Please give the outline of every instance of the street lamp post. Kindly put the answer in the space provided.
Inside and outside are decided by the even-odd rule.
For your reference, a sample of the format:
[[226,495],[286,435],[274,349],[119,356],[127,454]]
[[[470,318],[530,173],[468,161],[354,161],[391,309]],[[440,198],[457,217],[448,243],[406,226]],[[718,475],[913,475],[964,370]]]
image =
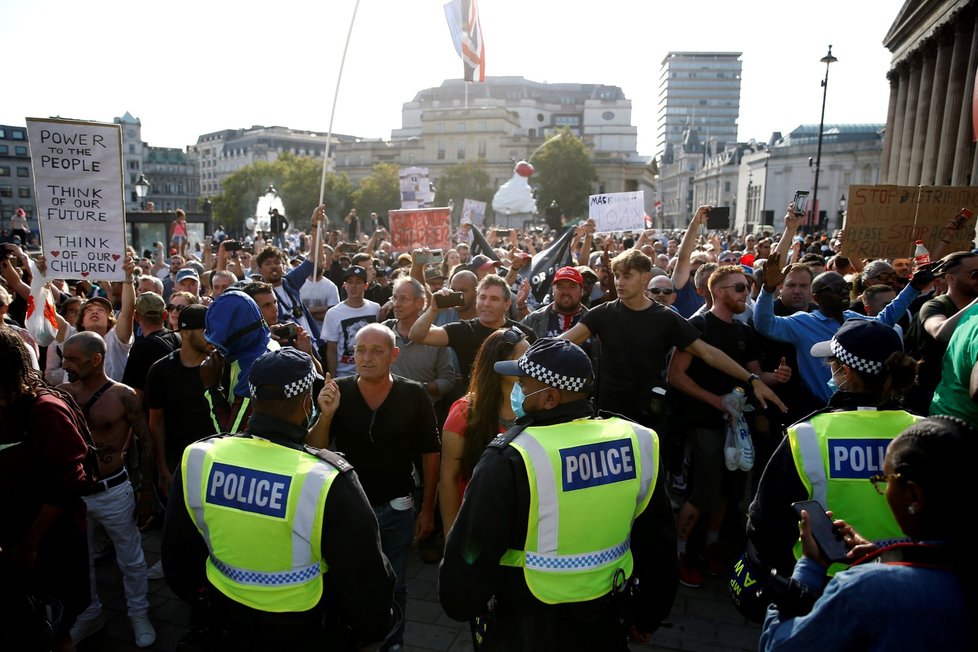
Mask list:
[[844,192],[841,196],[839,203],[839,211],[838,228],[842,230],[847,205],[847,201]]
[[151,185],[145,175],[140,173],[140,177],[134,185],[137,195],[141,205],[141,210],[145,210],[145,199],[148,194]]
[[826,64],[825,76],[821,84],[823,88],[823,97],[818,135],[815,165],[815,171],[814,186],[812,194],[812,231],[814,231],[819,219],[818,192],[818,188],[820,168],[820,162],[823,138],[824,118],[826,101],[829,70],[829,66],[838,59],[832,55],[831,45],[829,45],[827,55],[820,59],[821,62]]

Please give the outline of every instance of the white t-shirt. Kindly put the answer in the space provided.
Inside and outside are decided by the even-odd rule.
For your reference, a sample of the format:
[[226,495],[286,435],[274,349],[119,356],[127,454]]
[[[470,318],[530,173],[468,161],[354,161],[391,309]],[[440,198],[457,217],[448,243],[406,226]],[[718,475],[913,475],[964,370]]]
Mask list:
[[[317,281],[307,280],[300,289],[300,298],[302,302],[311,312],[315,309],[326,307],[330,308],[339,304],[339,295],[337,286],[329,278],[322,278]],[[323,327],[323,321],[316,320],[321,331]]]
[[366,324],[379,322],[380,305],[370,300],[364,300],[364,306],[359,308],[350,308],[345,301],[337,304],[327,312],[324,325],[325,329],[324,339],[328,342],[337,342],[337,377],[352,375],[356,373],[354,354],[354,343],[357,332]]

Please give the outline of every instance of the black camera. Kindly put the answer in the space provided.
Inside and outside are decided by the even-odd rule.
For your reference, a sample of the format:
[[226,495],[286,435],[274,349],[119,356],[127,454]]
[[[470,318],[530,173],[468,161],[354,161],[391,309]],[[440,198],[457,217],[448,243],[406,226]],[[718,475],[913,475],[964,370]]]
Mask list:
[[296,339],[298,333],[296,324],[292,322],[287,322],[287,323],[275,325],[270,328],[271,333],[279,340],[288,341]]

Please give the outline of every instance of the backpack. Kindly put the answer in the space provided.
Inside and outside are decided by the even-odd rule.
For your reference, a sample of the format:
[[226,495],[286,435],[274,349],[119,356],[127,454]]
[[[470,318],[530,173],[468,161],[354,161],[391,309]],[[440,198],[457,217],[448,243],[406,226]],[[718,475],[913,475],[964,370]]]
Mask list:
[[[93,438],[84,413],[72,396],[66,392],[56,388],[46,387],[38,391],[38,396],[46,393],[62,400],[68,408],[74,425],[85,442],[87,450],[82,463],[86,478],[86,489],[82,495],[87,495],[93,492],[102,479],[99,469],[98,448]],[[89,401],[89,405],[102,394],[102,389],[93,396],[93,399]]]

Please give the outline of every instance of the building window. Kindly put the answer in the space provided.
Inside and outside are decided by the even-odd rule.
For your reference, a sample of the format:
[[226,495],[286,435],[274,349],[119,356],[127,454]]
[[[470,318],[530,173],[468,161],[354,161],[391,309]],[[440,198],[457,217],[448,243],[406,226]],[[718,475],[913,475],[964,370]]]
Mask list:
[[478,144],[478,155],[481,159],[486,157],[486,149],[487,145],[485,140],[480,140]]
[[0,138],[6,138],[6,134],[5,129],[0,129]]
[[731,183],[728,181],[724,183],[724,192],[730,192],[731,188]]
[[28,156],[28,148],[25,146],[15,146],[15,155],[20,156]]
[[9,185],[0,186],[0,198],[13,198],[13,187]]
[[8,166],[0,166],[0,177],[9,177],[10,175],[10,167]]
[[30,176],[30,171],[28,167],[24,166],[18,166],[17,171],[17,176],[20,177],[25,177],[25,178]]
[[9,154],[9,148],[8,146],[4,144],[0,144],[0,155],[5,155]]
[[27,199],[31,198],[31,188],[29,187],[22,186],[18,188],[18,195],[20,198]]
[[464,122],[458,122],[457,125],[457,131],[460,132],[465,132],[466,130],[466,123]]
[[479,130],[484,132],[488,130],[488,126],[486,121],[481,121],[478,123],[479,129]]
[[16,129],[11,131],[11,139],[16,140],[25,140],[25,131]]
[[457,149],[457,157],[460,161],[465,159],[465,142],[459,142]]
[[437,160],[445,160],[445,143],[440,140],[437,144]]
[[436,129],[438,133],[444,133],[445,131],[445,125],[442,121],[436,124]]

